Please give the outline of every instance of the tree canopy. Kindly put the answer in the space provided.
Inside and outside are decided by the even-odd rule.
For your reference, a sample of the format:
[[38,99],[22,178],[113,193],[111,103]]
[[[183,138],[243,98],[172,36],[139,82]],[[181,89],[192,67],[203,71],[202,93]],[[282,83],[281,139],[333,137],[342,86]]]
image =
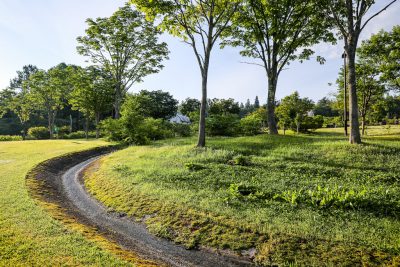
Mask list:
[[77,48],[78,53],[88,57],[91,62],[106,71],[112,78],[114,82],[115,94],[114,106],[115,110],[115,116],[119,118],[120,108],[125,94],[134,83],[141,82],[144,77],[150,74],[159,72],[163,68],[162,61],[167,58],[168,53],[167,44],[158,40],[160,33],[152,23],[145,19],[144,15],[138,11],[134,10],[127,4],[114,13],[113,15],[107,18],[88,19],[87,24],[86,35],[76,39],[80,45]]
[[[234,18],[233,26],[225,36],[224,45],[229,45],[242,48],[241,55],[256,59],[260,62],[250,62],[250,64],[259,65],[265,69],[268,79],[268,124],[270,134],[278,134],[275,118],[275,97],[279,75],[291,61],[309,59],[314,52],[309,48],[322,41],[334,41],[333,35],[329,32],[329,25],[323,20],[321,20],[321,10],[319,1],[309,0],[303,1],[284,0],[280,1],[246,0]],[[316,58],[323,63],[321,56]]]

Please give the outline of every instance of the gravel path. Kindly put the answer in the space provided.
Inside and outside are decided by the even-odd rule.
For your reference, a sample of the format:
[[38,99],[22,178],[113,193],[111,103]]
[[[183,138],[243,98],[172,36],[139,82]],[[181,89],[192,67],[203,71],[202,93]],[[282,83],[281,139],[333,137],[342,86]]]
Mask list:
[[[54,192],[58,192],[57,202],[62,203],[67,212],[74,215],[80,221],[90,226],[95,227],[101,232],[106,234],[106,236],[125,248],[133,251],[144,258],[158,262],[162,265],[175,266],[205,266],[209,267],[218,266],[252,266],[251,262],[246,259],[237,257],[233,255],[222,255],[206,250],[188,250],[167,240],[155,237],[147,231],[145,225],[127,217],[122,217],[118,214],[108,212],[106,208],[87,193],[82,182],[82,173],[85,168],[99,158],[99,156],[90,158],[87,156],[79,161],[75,159],[75,164],[69,163],[68,167],[59,173],[54,173],[55,166],[51,167],[53,174],[57,177],[52,177],[50,182],[48,175],[44,175],[48,181]],[[61,167],[62,162],[57,162],[58,166]],[[46,164],[51,166],[51,162]]]

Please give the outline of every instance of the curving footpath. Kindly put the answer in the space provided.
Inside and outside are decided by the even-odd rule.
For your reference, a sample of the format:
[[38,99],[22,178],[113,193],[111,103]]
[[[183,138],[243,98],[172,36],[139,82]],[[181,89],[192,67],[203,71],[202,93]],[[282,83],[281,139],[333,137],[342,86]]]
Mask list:
[[34,173],[34,178],[41,181],[46,196],[41,196],[48,202],[52,202],[62,206],[64,211],[82,223],[91,227],[95,227],[100,233],[124,248],[133,251],[143,258],[151,260],[161,265],[174,266],[202,266],[206,267],[221,266],[252,266],[252,263],[247,259],[228,254],[224,255],[206,250],[188,250],[167,240],[156,237],[149,233],[144,224],[137,222],[133,219],[110,212],[100,203],[89,195],[83,184],[82,174],[86,167],[98,159],[102,154],[109,153],[110,149],[98,149],[91,153],[87,151],[74,154],[48,161],[37,167]]

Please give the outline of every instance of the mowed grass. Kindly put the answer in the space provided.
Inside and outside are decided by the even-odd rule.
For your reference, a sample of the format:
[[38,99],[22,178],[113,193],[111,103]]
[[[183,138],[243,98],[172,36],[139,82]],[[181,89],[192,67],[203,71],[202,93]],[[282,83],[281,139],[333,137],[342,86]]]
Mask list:
[[102,159],[99,169],[87,178],[86,185],[93,195],[113,210],[133,216],[145,222],[153,233],[168,238],[189,248],[204,246],[233,250],[243,254],[250,254],[256,249],[255,261],[264,265],[286,265],[291,264],[307,266],[316,265],[353,266],[400,265],[400,128],[392,126],[389,132],[383,127],[369,127],[369,132],[377,135],[365,137],[363,145],[349,145],[342,133],[342,129],[324,129],[310,135],[261,136],[232,138],[209,138],[207,150],[193,148],[194,139],[183,139],[158,142],[151,146],[133,147],[112,154]]
[[76,140],[66,141],[57,140],[49,141],[0,142],[0,266],[103,266],[128,265],[127,263],[117,258],[110,253],[102,249],[94,243],[88,241],[79,233],[69,229],[60,222],[55,220],[35,201],[30,197],[27,189],[25,176],[30,169],[44,160],[72,152],[84,150],[109,144],[103,141],[86,141]]

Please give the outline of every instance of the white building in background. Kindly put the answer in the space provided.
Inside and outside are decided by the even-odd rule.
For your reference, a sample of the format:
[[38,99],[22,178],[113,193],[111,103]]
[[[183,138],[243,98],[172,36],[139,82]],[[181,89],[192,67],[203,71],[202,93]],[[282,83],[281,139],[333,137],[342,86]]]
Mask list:
[[186,116],[180,113],[177,113],[176,116],[175,116],[169,120],[171,123],[186,124],[191,124],[191,122],[189,118],[189,117]]

